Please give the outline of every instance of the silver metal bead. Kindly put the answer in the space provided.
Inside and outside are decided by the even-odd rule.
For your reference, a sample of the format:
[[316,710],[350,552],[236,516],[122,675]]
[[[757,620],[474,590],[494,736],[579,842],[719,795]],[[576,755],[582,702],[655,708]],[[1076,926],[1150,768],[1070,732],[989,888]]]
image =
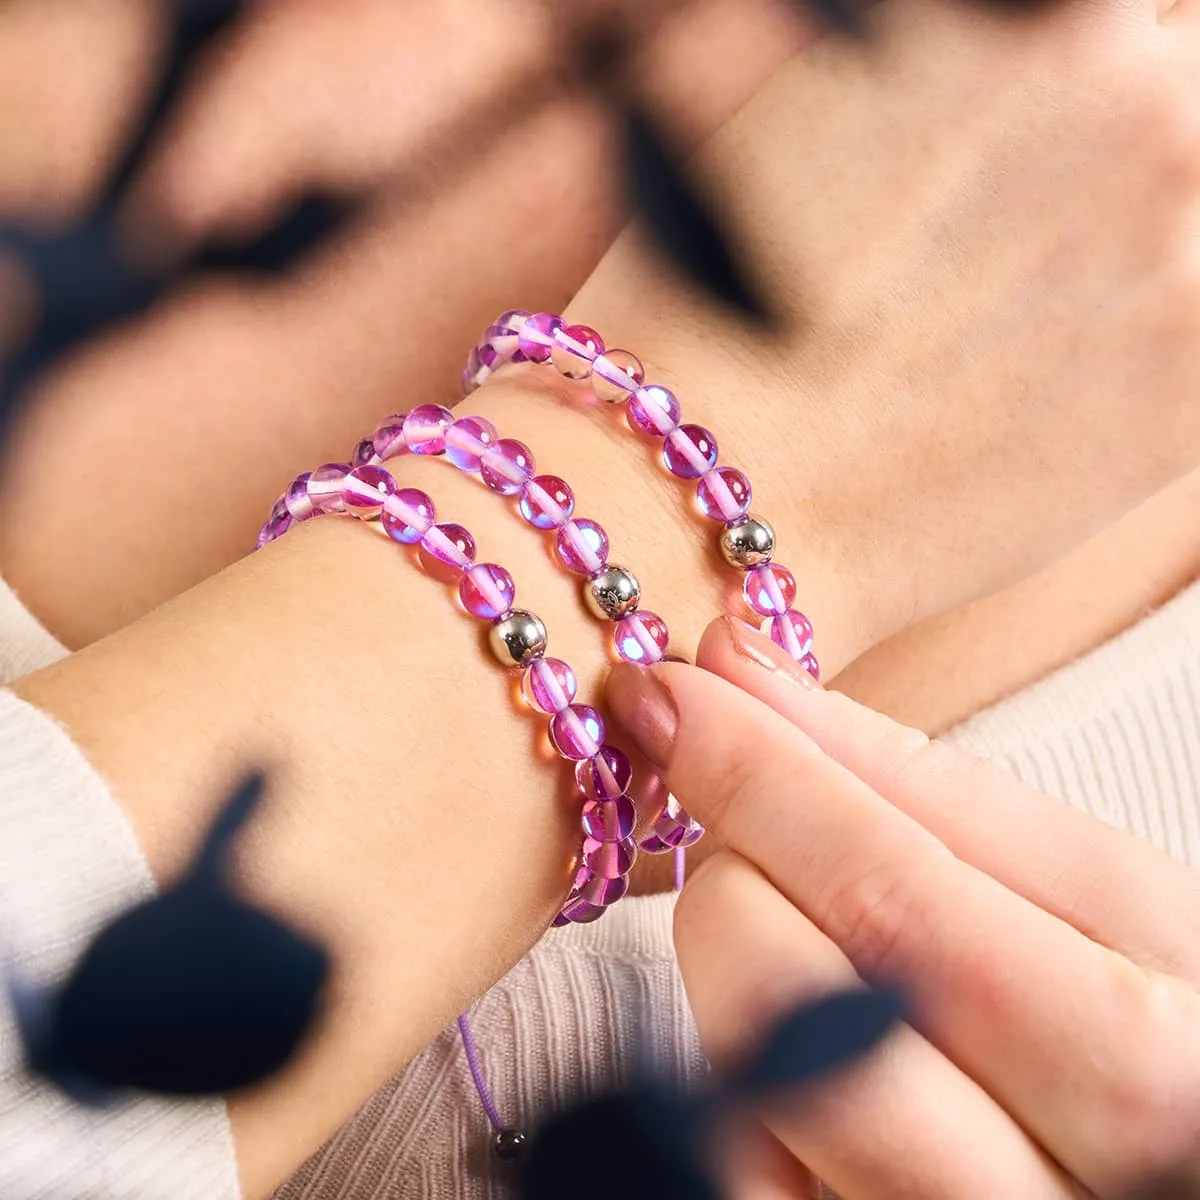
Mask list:
[[547,648],[547,632],[543,622],[534,614],[525,610],[514,610],[508,614],[496,620],[489,631],[489,643],[494,654],[504,667],[522,666],[542,656]]
[[637,608],[640,601],[640,585],[633,573],[625,568],[610,565],[586,581],[583,586],[583,598],[588,608],[598,619],[615,621],[620,619]]
[[772,526],[761,518],[749,514],[737,522],[724,527],[720,536],[720,551],[728,563],[742,570],[750,570],[772,560],[775,543],[775,535]]

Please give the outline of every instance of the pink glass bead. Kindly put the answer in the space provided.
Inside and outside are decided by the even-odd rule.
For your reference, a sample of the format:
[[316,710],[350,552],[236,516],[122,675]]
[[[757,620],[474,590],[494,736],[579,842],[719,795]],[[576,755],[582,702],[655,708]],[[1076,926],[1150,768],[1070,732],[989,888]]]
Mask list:
[[550,715],[560,712],[571,704],[577,694],[577,679],[574,671],[566,662],[553,658],[543,658],[532,663],[525,669],[522,680],[522,691],[528,703],[540,711]]
[[571,379],[584,379],[591,373],[593,359],[605,349],[604,343],[596,331],[585,325],[560,326],[554,333],[551,348],[551,364],[564,376]]
[[617,747],[604,744],[596,755],[579,763],[576,768],[576,778],[579,788],[589,800],[612,801],[627,793],[632,780],[632,768],[628,757]]
[[579,704],[571,704],[556,713],[551,719],[549,729],[551,741],[560,755],[571,760],[589,759],[597,753],[604,737],[604,723],[598,712],[590,706]]
[[619,841],[632,835],[636,826],[637,815],[635,805],[628,795],[620,795],[613,801],[588,800],[582,808],[582,827],[585,835],[598,841]]
[[308,490],[308,483],[312,473],[306,472],[296,478],[289,487],[284,498],[284,506],[294,522],[306,520],[314,515],[314,508]]
[[381,520],[383,526],[389,537],[404,544],[414,544],[420,541],[436,520],[436,511],[432,500],[427,494],[417,489],[404,488],[397,491],[385,500]]
[[811,651],[813,642],[813,629],[807,617],[795,610],[789,610],[783,614],[771,617],[762,623],[762,632],[767,634],[794,659],[801,660]]
[[260,530],[257,543],[259,550],[286,532],[291,526],[292,520],[281,497],[275,504],[269,517]]
[[625,875],[612,879],[594,875],[578,887],[579,899],[588,904],[594,905],[602,909],[610,906],[622,898],[629,889],[629,876]]
[[648,611],[636,611],[616,622],[613,628],[613,641],[617,653],[623,660],[637,664],[649,664],[661,661],[666,651],[669,640],[669,631],[665,622],[657,615]]
[[769,563],[753,569],[746,574],[743,581],[743,593],[747,604],[757,614],[769,617],[781,615],[787,612],[796,597],[796,581],[791,572],[781,564]]
[[673,794],[669,794],[663,809],[653,826],[652,835],[669,848],[686,848],[696,843],[704,834],[704,828],[686,812]]
[[445,456],[460,470],[473,473],[479,470],[481,456],[497,439],[497,431],[490,421],[480,417],[464,417],[452,423],[445,433]]
[[650,436],[665,436],[676,427],[681,411],[680,404],[672,392],[658,385],[640,387],[629,398],[627,406],[627,421],[635,431]]
[[474,539],[466,529],[459,525],[451,523],[442,523],[431,526],[420,540],[418,555],[422,565],[430,576],[444,583],[454,582],[474,561],[475,549]]
[[608,537],[602,527],[588,519],[570,520],[560,528],[556,540],[556,552],[559,559],[568,570],[581,575],[589,576],[604,568],[609,547]]
[[603,916],[606,910],[605,906],[591,903],[576,894],[568,900],[561,911],[560,915],[564,924],[588,924]]
[[396,491],[395,481],[388,472],[377,466],[364,465],[351,470],[345,478],[342,495],[346,511],[362,519],[369,519],[379,515],[387,498]]
[[367,465],[376,465],[374,443],[372,438],[368,437],[360,441],[355,447],[351,456],[351,466],[355,468]]
[[375,460],[379,462],[387,461],[406,453],[408,448],[404,438],[403,429],[404,415],[395,415],[377,428],[372,437]]
[[454,419],[450,411],[443,406],[432,404],[426,404],[415,407],[404,420],[402,429],[405,443],[411,452],[417,454],[434,455],[443,453],[445,449],[445,434]]
[[466,570],[460,584],[460,597],[465,608],[472,616],[492,620],[510,611],[515,594],[515,586],[509,571],[496,564],[486,563],[473,566]]
[[535,528],[546,530],[562,526],[569,520],[574,510],[574,496],[569,486],[560,478],[549,475],[540,475],[532,478],[521,488],[518,506],[522,517]]
[[643,384],[645,376],[643,365],[637,357],[628,351],[616,349],[605,351],[597,356],[592,364],[591,385],[594,394],[605,403],[622,403]]
[[811,675],[814,680],[819,682],[820,678],[820,668],[819,663],[815,655],[811,651],[799,660],[800,665]]
[[702,427],[684,423],[665,436],[662,452],[663,462],[671,473],[679,477],[689,479],[702,477],[716,466],[718,455],[718,446],[711,433]]
[[352,468],[349,463],[328,463],[319,467],[311,473],[307,485],[308,495],[313,507],[318,513],[341,512],[345,507],[342,493],[347,475]]
[[586,836],[583,843],[583,862],[593,876],[611,880],[628,874],[637,858],[637,848],[632,838],[623,839],[618,841],[601,841]]
[[493,322],[493,327],[518,334],[522,327],[532,314],[525,310],[508,310]]
[[506,496],[516,495],[530,479],[535,469],[534,457],[528,447],[514,439],[499,439],[481,455],[480,475],[487,488]]
[[731,467],[718,467],[702,476],[697,483],[696,498],[699,509],[706,517],[727,523],[737,520],[748,512],[752,496],[751,484],[743,472]]
[[547,313],[539,313],[531,316],[524,321],[519,330],[519,350],[530,362],[545,363],[550,359],[553,336],[556,330],[562,327],[564,323],[560,317]]
[[653,855],[660,855],[672,853],[675,848],[666,843],[652,832],[639,842],[639,848],[642,853]]

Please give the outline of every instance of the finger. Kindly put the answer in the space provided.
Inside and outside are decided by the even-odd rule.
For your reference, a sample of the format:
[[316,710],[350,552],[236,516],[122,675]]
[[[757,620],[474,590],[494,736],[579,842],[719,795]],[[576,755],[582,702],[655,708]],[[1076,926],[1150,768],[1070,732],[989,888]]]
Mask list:
[[740,622],[726,619],[711,624],[698,651],[697,664],[739,686],[805,731],[817,745],[886,799],[935,834],[955,855],[1100,942],[1144,965],[1200,981],[1200,892],[1196,873],[1131,835],[1020,784],[1009,773],[929,739],[837,693],[810,690],[806,673],[773,642]]
[[727,1194],[734,1200],[821,1200],[822,1192],[819,1181],[773,1134],[757,1121],[748,1121],[733,1134],[721,1155]]
[[[864,1200],[880,1196],[926,1200],[1020,1196],[1025,1200],[1072,1195],[1071,1185],[988,1094],[913,1030],[905,1027],[866,1060],[813,1088],[810,1096],[789,1105],[773,1105],[766,1121],[779,1140],[844,1200]],[[738,856],[722,852],[698,871],[679,900],[676,917],[676,943],[687,990],[707,1051],[719,1061],[740,1058],[752,1049],[775,1018],[802,1000],[859,982],[847,958],[755,869]]]

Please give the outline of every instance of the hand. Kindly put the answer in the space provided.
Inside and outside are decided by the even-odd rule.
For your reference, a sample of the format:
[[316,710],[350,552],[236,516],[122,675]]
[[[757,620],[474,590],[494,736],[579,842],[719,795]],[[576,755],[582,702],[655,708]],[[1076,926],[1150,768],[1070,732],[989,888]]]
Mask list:
[[726,619],[710,628],[700,650],[701,670],[676,664],[614,670],[608,699],[666,773],[671,788],[726,849],[699,869],[680,899],[675,932],[686,985],[707,1049],[718,1062],[746,1047],[777,1013],[803,996],[858,979],[900,987],[912,1005],[912,1028],[811,1098],[773,1111],[766,1121],[777,1139],[845,1200],[873,1197],[1066,1197],[1083,1187],[1103,1195],[1118,1195],[1136,1181],[1171,1170],[1200,1185],[1200,940],[1200,888],[1189,870],[1123,833],[1021,786],[1013,778],[814,685],[766,639]]

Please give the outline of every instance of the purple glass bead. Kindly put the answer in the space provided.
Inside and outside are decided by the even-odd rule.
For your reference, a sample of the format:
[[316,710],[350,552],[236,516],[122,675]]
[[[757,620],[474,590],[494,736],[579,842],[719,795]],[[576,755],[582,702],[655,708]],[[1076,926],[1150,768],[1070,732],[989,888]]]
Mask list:
[[464,417],[452,423],[445,433],[445,451],[447,459],[461,470],[471,473],[479,471],[481,455],[497,440],[497,431],[489,421],[480,417]]
[[345,511],[362,519],[369,519],[379,515],[387,498],[396,491],[396,485],[391,475],[385,470],[377,466],[364,465],[353,469],[346,475],[342,493]]
[[661,855],[670,853],[675,849],[652,832],[639,842],[639,848],[642,853],[653,855]]
[[594,394],[605,403],[622,403],[643,384],[645,376],[644,368],[639,359],[628,351],[616,349],[605,351],[597,356],[592,364],[591,385]]
[[496,319],[492,327],[517,334],[531,315],[527,310],[509,310]]
[[653,826],[652,835],[669,848],[687,848],[699,841],[704,833],[703,827],[686,812],[673,794],[669,794],[663,809]]
[[794,659],[801,660],[811,651],[813,642],[813,629],[807,617],[795,610],[790,610],[780,615],[771,617],[762,623],[762,631],[770,636],[771,640],[781,647]]
[[586,836],[583,843],[583,862],[593,876],[611,880],[628,874],[637,858],[637,845],[631,837],[616,841],[601,841]]
[[708,473],[716,464],[718,456],[718,445],[710,432],[697,425],[685,424],[679,426],[665,436],[662,452],[663,463],[673,475],[686,479],[698,478]]
[[819,663],[815,655],[811,651],[799,660],[800,665],[810,674],[815,681],[819,682],[820,678],[820,668]]
[[307,484],[309,498],[315,510],[319,513],[342,512],[345,508],[342,494],[346,477],[352,468],[349,463],[328,463],[319,467],[311,473]]
[[406,453],[408,449],[403,432],[404,415],[395,414],[377,428],[371,438],[376,462],[384,462]]
[[355,447],[351,456],[351,466],[355,468],[367,465],[378,465],[375,461],[375,452],[373,438],[368,437],[361,440]]
[[658,615],[648,611],[636,611],[616,622],[613,628],[613,641],[618,656],[625,661],[637,664],[651,664],[661,661],[665,654],[669,640],[669,631],[667,625]]
[[466,529],[459,525],[451,523],[439,523],[429,528],[420,540],[418,554],[421,564],[430,576],[444,583],[454,582],[474,561],[475,549],[474,539]]
[[284,496],[284,506],[294,522],[298,522],[306,520],[313,516],[315,512],[308,490],[308,484],[312,473],[306,472],[299,476],[292,482]]
[[535,528],[546,530],[562,526],[569,520],[574,510],[574,496],[569,486],[560,478],[549,475],[540,475],[532,478],[521,488],[518,506],[522,517]]
[[483,452],[480,463],[480,477],[490,490],[506,496],[516,495],[532,477],[535,467],[533,455],[527,446],[514,439],[500,439]]
[[550,359],[553,335],[564,323],[560,317],[547,313],[538,313],[527,318],[519,329],[519,350],[530,362],[545,363]]
[[259,550],[286,532],[291,527],[292,521],[282,498],[276,502],[268,519],[261,528],[257,540]]
[[595,709],[587,705],[572,704],[559,711],[551,718],[549,730],[552,743],[560,755],[571,760],[589,759],[597,753],[603,740],[605,731],[603,720]]
[[594,904],[577,895],[573,895],[566,903],[561,911],[561,915],[565,923],[576,924],[584,924],[592,922],[603,916],[606,910],[603,905]]
[[383,526],[389,537],[404,544],[416,544],[436,521],[436,512],[432,499],[425,493],[415,488],[402,488],[385,499],[381,520]]
[[748,511],[752,496],[751,484],[743,472],[731,467],[718,467],[702,476],[697,482],[696,497],[698,508],[708,518],[727,523],[736,521]]
[[405,418],[402,427],[404,441],[408,449],[414,454],[436,455],[445,451],[445,434],[454,419],[450,411],[443,406],[432,404],[416,406]]
[[629,796],[621,795],[612,801],[588,800],[582,808],[582,828],[587,837],[604,842],[620,841],[632,835],[636,826],[637,815],[635,805]]
[[601,570],[605,564],[609,546],[607,535],[600,525],[588,519],[570,520],[559,529],[556,541],[556,552],[559,559],[568,570],[581,575],[589,576]]
[[629,889],[629,876],[625,875],[612,879],[594,875],[578,887],[579,897],[582,901],[596,906],[602,909],[610,906],[622,898]]
[[510,611],[515,594],[515,585],[508,571],[497,564],[486,563],[473,566],[466,570],[460,583],[460,597],[465,608],[472,615],[482,619],[493,620]]
[[786,567],[776,563],[769,563],[752,569],[746,574],[743,581],[743,595],[748,606],[757,614],[769,617],[781,615],[787,612],[796,597],[796,580]]
[[551,364],[564,376],[571,379],[585,379],[591,373],[593,360],[605,349],[603,341],[595,330],[580,324],[560,327],[554,331],[551,348]]
[[650,436],[665,436],[676,427],[681,411],[680,404],[672,392],[658,385],[643,386],[630,395],[627,406],[627,421],[635,431]]
[[566,662],[553,658],[543,658],[535,661],[525,668],[522,680],[522,691],[528,703],[535,709],[552,716],[568,707],[575,698],[577,691],[577,679],[574,671]]
[[612,801],[627,793],[633,777],[632,767],[627,756],[617,747],[606,744],[592,757],[579,763],[576,768],[576,778],[579,788],[589,800]]

